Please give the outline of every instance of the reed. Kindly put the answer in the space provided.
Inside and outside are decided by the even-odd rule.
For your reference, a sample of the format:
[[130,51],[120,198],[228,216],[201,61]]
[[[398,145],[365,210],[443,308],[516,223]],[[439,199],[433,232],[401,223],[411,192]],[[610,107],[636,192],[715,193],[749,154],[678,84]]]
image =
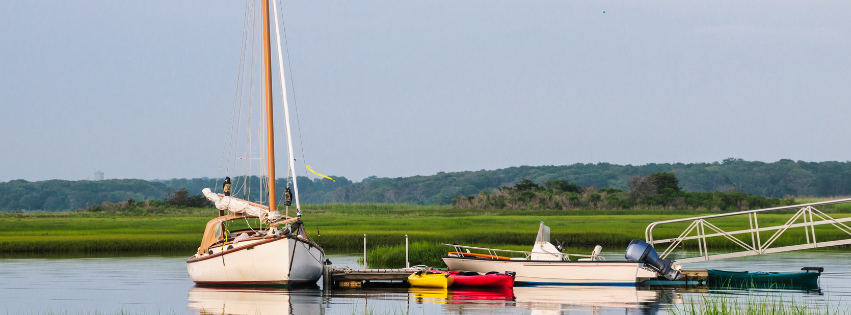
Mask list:
[[709,296],[703,295],[698,298],[690,298],[681,305],[672,305],[671,312],[676,315],[792,315],[830,315],[849,314],[849,310],[838,305],[833,307],[828,303],[822,306],[815,306],[793,299],[786,299],[781,295],[760,295],[750,294],[744,298],[734,295],[722,295],[714,294]]
[[[568,246],[589,247],[599,245],[621,249],[632,239],[643,239],[646,226],[651,222],[714,213],[710,212],[651,210],[473,210],[457,209],[447,206],[420,206],[377,204],[334,204],[330,205],[304,205],[303,212],[308,235],[328,250],[361,251],[365,233],[368,247],[404,245],[404,235],[408,234],[411,242],[518,245],[530,248],[542,220],[552,228],[551,238],[566,242]],[[26,252],[56,253],[61,252],[179,252],[190,255],[196,251],[206,223],[217,215],[213,209],[204,209],[204,215],[147,214],[138,216],[102,213],[31,214],[11,213],[0,215],[0,253]],[[805,240],[803,228],[788,230],[773,246],[799,244]],[[748,228],[747,219],[724,219],[714,219],[712,223],[726,230]],[[817,227],[820,242],[847,237],[830,225]],[[683,226],[661,227],[655,231],[655,239],[676,237]],[[760,215],[760,224],[782,224],[790,216],[780,214]],[[709,250],[735,247],[734,242],[720,238],[708,239]],[[832,216],[836,218],[849,217],[851,214],[836,212]],[[697,247],[696,240],[683,244],[688,248]],[[739,236],[741,240],[750,243],[750,234]],[[766,241],[772,234],[764,231],[760,238]]]
[[[445,268],[446,266],[440,257],[450,252],[455,251],[453,247],[447,246],[439,243],[423,242],[410,243],[409,250],[410,266],[423,265],[435,268]],[[367,256],[369,268],[401,268],[405,266],[405,245],[394,245],[392,246],[380,246],[368,251]],[[531,244],[523,245],[472,243],[467,243],[466,245],[478,247],[502,249],[520,251],[531,251],[532,247]],[[593,248],[581,247],[567,247],[564,252],[569,253],[590,254]],[[519,253],[511,253],[499,252],[499,256],[518,257],[524,257],[524,255]],[[486,254],[486,251],[478,250],[471,250],[472,253],[477,253]],[[363,262],[361,257],[358,262]]]

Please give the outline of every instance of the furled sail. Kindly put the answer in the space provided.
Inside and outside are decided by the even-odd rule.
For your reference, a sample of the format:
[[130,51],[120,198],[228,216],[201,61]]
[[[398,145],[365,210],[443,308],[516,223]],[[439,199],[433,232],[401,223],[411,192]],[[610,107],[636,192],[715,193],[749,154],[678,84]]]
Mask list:
[[226,210],[232,213],[256,217],[260,218],[263,224],[268,224],[275,221],[281,217],[277,211],[271,212],[266,207],[262,207],[256,204],[241,199],[228,196],[221,196],[218,194],[214,193],[208,188],[204,188],[202,191],[203,195],[209,200],[215,203],[216,208],[220,210]]

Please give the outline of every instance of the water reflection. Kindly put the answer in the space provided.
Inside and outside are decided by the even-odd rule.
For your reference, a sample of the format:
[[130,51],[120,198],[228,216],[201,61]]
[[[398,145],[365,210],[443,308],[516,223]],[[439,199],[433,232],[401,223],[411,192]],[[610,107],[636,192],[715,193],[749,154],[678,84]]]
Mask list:
[[538,304],[552,304],[576,306],[588,306],[612,308],[624,308],[628,309],[649,308],[657,309],[662,303],[681,303],[681,297],[674,291],[641,289],[633,286],[525,286],[513,288],[518,303],[531,305]]
[[457,288],[453,289],[419,288],[372,288],[324,291],[316,287],[291,290],[284,289],[238,288],[215,288],[194,286],[188,292],[188,308],[200,314],[355,314],[376,312],[381,313],[411,314],[430,313],[436,311],[443,313],[461,313],[481,311],[505,313],[561,314],[565,311],[581,311],[595,313],[640,314],[655,314],[671,303],[682,303],[682,298],[678,292],[670,290],[653,290],[634,287],[554,286],[526,286],[502,289]]
[[[188,308],[202,314],[262,314],[266,315],[285,314],[320,314],[323,302],[321,296],[312,294],[292,294],[296,292],[285,289],[269,288],[220,288],[193,286],[188,293]],[[317,288],[308,288],[312,292],[316,292]]]
[[407,289],[413,301],[420,303],[443,304],[480,304],[485,305],[508,306],[514,305],[513,301],[515,300],[514,292],[512,288],[491,289],[475,288],[456,288],[452,289],[424,288],[411,287]]
[[[294,290],[229,288],[221,289],[194,287],[186,272],[185,257],[158,257],[49,258],[15,257],[0,258],[0,312],[11,314],[48,313],[131,313],[302,314],[435,314],[439,313],[540,314],[589,313],[612,314],[666,313],[667,309],[705,298],[731,298],[744,303],[755,297],[780,296],[784,302],[794,300],[804,305],[815,307],[829,306],[847,310],[851,296],[851,268],[848,262],[851,255],[846,251],[821,251],[783,253],[691,264],[690,269],[708,269],[794,272],[805,266],[826,267],[819,282],[820,290],[803,291],[782,287],[745,290],[709,288],[671,289],[620,287],[517,287],[510,291],[500,292],[460,289],[435,292],[404,288],[373,288],[324,291],[316,286]],[[356,268],[358,255],[332,255],[330,259],[337,264],[348,264]]]

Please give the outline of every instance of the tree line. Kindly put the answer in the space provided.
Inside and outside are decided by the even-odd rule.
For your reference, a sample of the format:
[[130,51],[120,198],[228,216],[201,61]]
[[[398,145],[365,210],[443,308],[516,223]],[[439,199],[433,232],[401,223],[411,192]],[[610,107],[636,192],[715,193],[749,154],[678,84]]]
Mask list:
[[[174,206],[204,207],[206,198],[200,195],[202,189],[210,188],[221,194],[223,179],[208,178],[145,181],[138,179],[114,179],[95,181],[86,180],[79,181],[54,180],[31,182],[24,180],[14,180],[7,182],[0,182],[0,211],[61,211],[85,209],[106,203],[118,204],[127,201],[162,201]],[[310,180],[305,177],[298,177],[301,201],[307,203],[323,203],[334,190],[341,186],[350,185],[351,181],[344,178],[335,178],[336,183],[324,178]],[[255,176],[233,178],[233,195],[255,202],[264,202],[268,200],[265,179]],[[277,199],[281,201],[287,183],[285,178],[276,180]]]
[[727,192],[688,192],[683,190],[673,172],[658,172],[648,175],[633,175],[628,182],[628,189],[584,187],[562,179],[549,181],[539,184],[525,178],[513,186],[504,186],[490,192],[484,191],[474,195],[457,196],[451,201],[455,207],[465,209],[558,209],[562,210],[575,209],[628,209],[632,208],[653,209],[672,209],[737,211],[791,205],[796,201],[792,198],[779,199],[753,195],[735,191]]
[[[521,166],[502,169],[458,172],[440,172],[434,175],[393,178],[370,177],[356,183],[343,177],[332,176],[336,181],[298,177],[300,200],[305,203],[369,203],[448,204],[457,196],[475,195],[482,191],[490,192],[501,187],[511,187],[525,178],[539,184],[554,180],[565,180],[580,186],[628,191],[631,179],[636,175],[666,172],[676,174],[681,191],[710,193],[719,192],[733,192],[773,198],[785,198],[789,196],[805,196],[826,197],[851,195],[851,162],[811,162],[784,160],[769,163],[730,158],[719,162],[705,163],[654,163],[636,166],[605,163],[552,166]],[[105,202],[114,203],[129,200],[164,200],[169,192],[185,187],[193,196],[205,188],[213,188],[220,192],[222,179],[210,178],[147,181],[135,179],[121,179],[98,181],[70,181],[56,180],[32,182],[17,180],[0,183],[0,211],[34,210],[57,211],[86,208]],[[254,201],[266,201],[264,179],[254,176],[246,177],[234,176],[234,195]],[[276,184],[279,201],[286,186],[286,179],[277,179]]]

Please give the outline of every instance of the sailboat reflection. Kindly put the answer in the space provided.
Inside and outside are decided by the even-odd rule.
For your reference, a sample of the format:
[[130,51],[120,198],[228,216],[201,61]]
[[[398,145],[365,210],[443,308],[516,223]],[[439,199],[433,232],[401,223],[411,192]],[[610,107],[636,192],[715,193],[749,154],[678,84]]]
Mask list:
[[302,295],[299,290],[272,288],[221,288],[194,286],[188,292],[188,308],[202,314],[223,314],[248,315],[261,314],[265,315],[274,314],[320,314],[322,306],[321,296],[310,294],[316,290],[304,290]]

